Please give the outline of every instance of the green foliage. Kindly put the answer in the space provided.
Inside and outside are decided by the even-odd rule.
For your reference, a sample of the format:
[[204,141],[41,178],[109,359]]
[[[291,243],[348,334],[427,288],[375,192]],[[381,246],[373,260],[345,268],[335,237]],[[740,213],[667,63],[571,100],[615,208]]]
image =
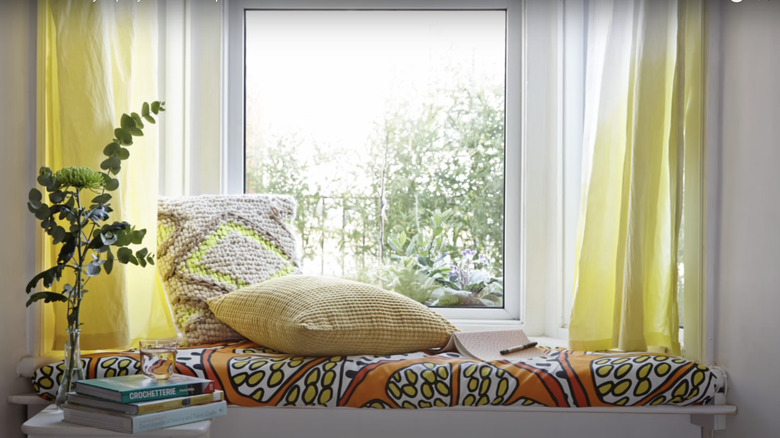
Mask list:
[[442,213],[438,211],[433,214],[430,227],[424,227],[410,238],[402,230],[400,234],[388,236],[388,245],[391,251],[388,263],[379,269],[379,279],[384,287],[428,305],[436,305],[430,300],[436,291],[446,285],[450,272],[450,268],[447,258],[447,254],[444,250],[446,242],[444,234],[444,220],[448,217],[449,212]]
[[453,260],[446,288],[440,294],[435,297],[439,306],[478,306],[501,307],[503,303],[503,277],[495,275],[495,269],[488,259],[475,250],[467,249],[460,254],[460,258]]
[[[143,135],[143,119],[150,123],[155,123],[154,116],[164,110],[164,102],[154,102],[150,105],[144,102],[141,116],[135,113],[123,115],[119,127],[114,130],[115,138],[102,150],[106,158],[99,166],[104,172],[82,167],[69,167],[54,172],[48,167],[40,167],[37,182],[45,188],[48,202],[44,201],[44,193],[36,188],[31,189],[28,196],[28,208],[40,222],[46,234],[50,236],[54,245],[60,245],[56,264],[35,275],[26,286],[26,291],[29,295],[27,306],[37,301],[50,302],[68,302],[68,327],[78,328],[79,324],[79,310],[89,279],[102,273],[111,274],[115,261],[125,264],[129,263],[143,267],[154,262],[154,256],[145,248],[134,250],[130,245],[141,245],[146,233],[145,229],[138,230],[130,223],[119,221],[110,222],[112,191],[119,189],[119,181],[116,177],[121,169],[121,162],[128,159],[130,155],[128,147],[133,144],[133,137]],[[33,292],[40,282],[44,288],[49,288],[62,281],[63,274],[68,270],[74,273],[74,282],[63,284],[60,291],[49,290]]]
[[422,226],[418,233],[409,238],[403,231],[399,234],[388,237],[388,245],[391,251],[390,261],[380,269],[379,279],[383,286],[429,306],[484,306],[499,307],[503,305],[503,279],[494,275],[492,266],[486,258],[474,250],[468,249],[462,252],[459,259],[455,259],[445,250],[449,246],[446,240],[447,221],[453,217],[450,211],[441,212],[437,210],[431,216],[430,224]]
[[480,248],[499,265],[503,265],[504,181],[504,114],[501,90],[480,87],[463,78],[466,83],[457,88],[442,90],[416,109],[409,103],[399,105],[398,109],[388,115],[372,147],[374,158],[368,165],[374,192],[378,197],[383,190],[389,206],[386,216],[387,234],[405,232],[413,234],[421,211],[451,210],[453,214],[449,222],[450,244],[448,251],[454,253],[468,247]]
[[[502,291],[500,277],[503,264],[504,184],[504,107],[503,84],[487,85],[465,74],[453,73],[451,81],[428,95],[408,101],[388,102],[385,118],[379,122],[365,147],[370,158],[354,163],[354,153],[339,151],[340,145],[319,145],[317,139],[303,139],[298,134],[276,137],[266,132],[262,145],[247,145],[247,192],[290,194],[298,200],[298,215],[294,224],[302,241],[304,270],[316,262],[319,272],[371,281],[381,277],[396,290],[432,305],[501,305],[502,300],[493,300]],[[467,248],[477,248],[491,266],[471,269],[476,273],[486,269],[494,280],[477,293],[448,282],[443,270],[462,262],[458,256]],[[451,212],[435,238],[442,242],[428,248],[436,228],[425,222],[429,212]],[[314,154],[302,154],[304,143],[313,143],[317,148]],[[341,272],[327,271],[327,264],[340,266]],[[326,179],[314,178],[326,173]]]

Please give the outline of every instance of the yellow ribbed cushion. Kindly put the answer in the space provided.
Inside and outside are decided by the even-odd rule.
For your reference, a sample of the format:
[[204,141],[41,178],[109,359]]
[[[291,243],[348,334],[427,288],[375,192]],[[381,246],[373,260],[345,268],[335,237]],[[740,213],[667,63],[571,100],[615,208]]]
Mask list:
[[217,318],[255,343],[289,354],[309,356],[336,355],[383,355],[404,353],[443,346],[456,329],[447,319],[421,304],[402,295],[363,283],[328,277],[295,275],[271,279],[209,300],[208,305]]

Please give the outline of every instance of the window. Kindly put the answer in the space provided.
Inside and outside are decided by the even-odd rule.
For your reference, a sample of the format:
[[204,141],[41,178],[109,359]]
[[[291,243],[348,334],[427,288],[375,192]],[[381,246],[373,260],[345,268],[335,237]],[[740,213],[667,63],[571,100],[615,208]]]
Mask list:
[[[312,9],[319,14],[340,11],[367,11],[395,13],[430,12],[475,12],[501,15],[505,26],[504,91],[504,163],[503,284],[505,293],[502,307],[435,308],[447,317],[467,325],[511,325],[522,323],[528,333],[565,337],[566,297],[571,294],[571,287],[566,285],[564,251],[573,248],[573,233],[563,234],[564,225],[571,229],[577,214],[576,200],[564,202],[565,183],[571,184],[577,177],[564,181],[564,140],[562,136],[562,51],[561,42],[563,8],[558,4],[512,0],[471,1],[466,0],[390,1],[343,1],[325,2],[244,0],[228,4],[227,91],[227,187],[230,192],[241,192],[251,187],[251,178],[245,182],[245,152],[251,154],[251,137],[248,119],[253,112],[243,106],[250,93],[246,75],[252,74],[244,36],[249,35],[247,16],[254,11],[269,13],[301,12]],[[311,75],[326,74],[318,70]]]
[[[367,264],[362,258],[334,261],[344,252],[337,244],[361,247],[366,239],[386,243],[363,251],[375,260],[403,252],[414,232],[430,233],[437,225],[428,226],[433,219],[463,223],[475,215],[481,224],[494,225],[490,232],[471,229],[447,235],[445,250],[408,256],[410,264],[426,258],[435,266],[456,264],[466,250],[477,250],[499,268],[490,274],[503,279],[504,296],[486,306],[436,309],[454,319],[522,320],[521,231],[520,89],[521,85],[520,5],[519,1],[319,2],[312,6],[302,2],[245,1],[229,4],[228,93],[229,116],[228,187],[233,192],[276,189],[296,193],[302,209],[316,212],[311,216],[321,222],[312,234],[302,237],[311,257],[307,260],[313,273],[360,275]],[[469,212],[458,212],[459,190],[476,174],[455,175],[447,187],[433,183],[454,163],[484,169],[469,195],[483,204]],[[277,167],[309,166],[292,187],[281,187],[267,153],[275,147],[299,152],[300,162]],[[400,183],[387,178],[387,172],[400,173],[402,159],[428,162],[412,179],[425,190],[408,190],[411,196],[393,199],[387,185]],[[452,147],[468,135],[488,137],[480,143],[491,146],[478,153],[495,157],[473,160],[474,151]],[[348,145],[351,141],[359,145],[363,158],[338,160],[323,148]],[[303,121],[310,110],[314,118],[291,130],[279,129],[290,123],[276,117],[286,110]],[[346,177],[343,191],[338,176],[374,174],[372,183],[354,185],[355,176]],[[467,129],[482,113],[492,131]],[[382,219],[382,215],[406,215],[406,228]],[[403,143],[415,142],[428,148],[414,155],[403,149]],[[354,215],[360,212],[372,215],[370,227]],[[338,170],[322,170],[322,162],[334,160]],[[391,142],[397,153],[386,157],[382,148]],[[326,94],[310,103],[300,101],[316,92]],[[302,152],[304,147],[321,147],[319,162],[315,152]],[[295,74],[290,89],[278,82]],[[453,304],[434,296],[428,304]],[[338,237],[330,244],[322,235],[330,232]],[[346,114],[331,120],[327,111]],[[257,90],[269,82],[272,87],[262,92]],[[348,158],[359,156],[345,147]],[[410,273],[395,271],[396,279]],[[453,255],[437,261],[442,252]],[[363,76],[371,76],[373,80],[363,84]],[[482,107],[465,105],[470,99]],[[454,211],[450,218],[437,214]],[[482,248],[473,248],[473,242],[481,242]],[[488,236],[474,239],[479,231]],[[434,127],[420,128],[424,121]],[[313,39],[307,31],[321,35]],[[365,96],[376,95],[370,103]]]
[[244,175],[246,192],[292,194],[298,201],[298,219],[294,224],[302,241],[302,271],[307,274],[335,275],[378,284],[433,307],[503,307],[504,122],[506,33],[506,11],[490,10],[390,10],[260,10],[245,11]]

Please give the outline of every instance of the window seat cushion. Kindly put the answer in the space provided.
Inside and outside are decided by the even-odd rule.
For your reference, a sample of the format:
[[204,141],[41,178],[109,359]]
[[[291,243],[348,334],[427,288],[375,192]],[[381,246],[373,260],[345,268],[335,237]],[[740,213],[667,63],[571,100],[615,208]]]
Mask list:
[[[723,374],[686,359],[650,353],[612,354],[550,349],[542,356],[513,361],[480,361],[453,353],[429,354],[425,352],[384,356],[338,356],[306,357],[281,355],[250,341],[226,344],[197,346],[179,349],[176,369],[178,373],[210,378],[224,391],[228,403],[241,406],[303,406],[397,408],[413,408],[463,406],[509,406],[590,407],[664,405],[686,406],[713,403],[726,384]],[[137,351],[86,354],[82,356],[89,378],[139,373],[139,359]],[[58,362],[38,368],[32,379],[35,392],[44,399],[54,400],[64,364]]]

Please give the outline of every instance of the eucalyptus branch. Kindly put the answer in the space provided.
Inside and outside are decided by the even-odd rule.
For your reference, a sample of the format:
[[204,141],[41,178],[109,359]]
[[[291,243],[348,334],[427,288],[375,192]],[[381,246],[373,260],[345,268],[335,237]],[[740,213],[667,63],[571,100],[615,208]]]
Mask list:
[[[46,190],[48,203],[44,200],[43,192],[35,188],[30,190],[28,198],[28,208],[41,223],[41,227],[50,236],[55,247],[59,245],[56,265],[44,270],[33,277],[26,287],[26,292],[30,294],[27,305],[40,300],[47,302],[63,301],[67,303],[69,326],[75,327],[79,325],[80,306],[89,280],[103,272],[110,274],[115,260],[125,264],[129,263],[142,266],[154,263],[154,256],[145,247],[134,251],[129,247],[142,244],[146,229],[137,230],[128,222],[108,222],[112,210],[110,206],[111,192],[119,188],[118,176],[122,162],[130,157],[129,146],[133,145],[133,137],[143,136],[144,121],[155,124],[155,118],[164,108],[164,102],[143,103],[141,113],[122,114],[119,127],[114,130],[114,139],[102,150],[106,158],[100,165],[101,171],[83,167],[68,167],[55,172],[45,166],[40,168],[37,180]],[[33,291],[41,282],[46,289],[60,282],[65,268],[73,269],[76,278],[73,284],[64,283],[60,291]],[[84,189],[96,194],[87,205],[82,196]],[[116,258],[111,248],[117,248]]]

